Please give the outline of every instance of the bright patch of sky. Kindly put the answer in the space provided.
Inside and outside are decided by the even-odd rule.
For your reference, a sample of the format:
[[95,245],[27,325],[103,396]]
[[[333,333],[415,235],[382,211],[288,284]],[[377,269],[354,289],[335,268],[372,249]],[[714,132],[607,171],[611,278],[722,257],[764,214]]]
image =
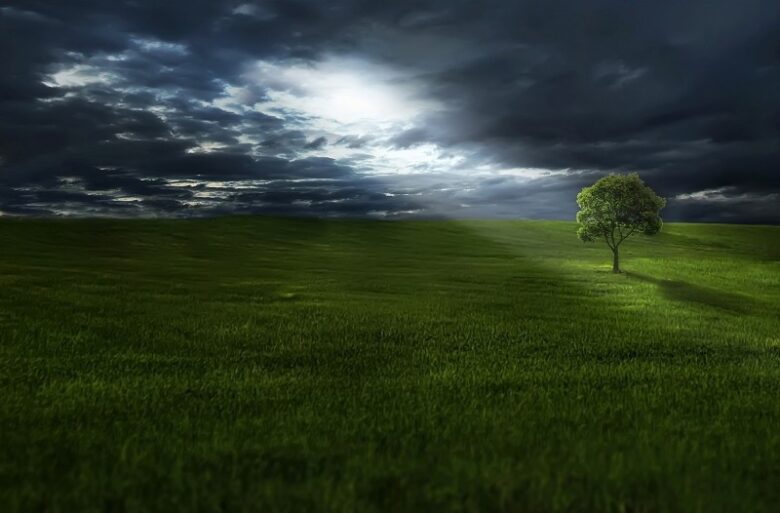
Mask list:
[[723,202],[746,201],[754,200],[758,198],[766,200],[777,200],[780,196],[776,193],[759,194],[740,192],[733,187],[720,187],[718,188],[707,189],[689,193],[678,194],[674,198],[675,200],[686,201],[713,202]]
[[205,141],[199,143],[185,152],[195,154],[201,153],[210,153],[224,149],[225,145],[221,143],[209,141]]
[[49,86],[66,88],[81,87],[95,83],[109,84],[115,81],[118,77],[111,73],[90,65],[80,64],[69,66],[49,75],[48,79],[44,83]]
[[260,2],[258,3],[244,3],[239,5],[232,10],[232,14],[247,16],[263,20],[270,20],[275,18],[276,16],[272,9]]
[[[325,156],[349,163],[362,172],[370,174],[412,174],[464,170],[473,153],[464,147],[453,149],[426,142],[400,147],[393,143],[393,138],[405,131],[425,126],[427,119],[447,109],[446,104],[428,98],[422,86],[402,71],[353,58],[329,57],[317,63],[258,61],[247,68],[242,83],[225,85],[225,95],[214,102],[214,106],[237,113],[253,110],[282,119],[287,127],[303,132],[312,140],[323,136],[327,144],[305,150],[300,156]],[[252,134],[243,134],[244,142],[253,141]],[[262,134],[257,134],[255,143],[261,143]],[[260,153],[267,151],[258,146]]]
[[439,103],[417,97],[413,84],[406,83],[401,75],[383,67],[355,60],[331,58],[312,66],[304,64],[283,65],[259,61],[248,74],[247,78],[266,88],[268,100],[257,106],[272,113],[283,113],[291,111],[321,120],[321,124],[336,129],[350,127],[355,130],[401,128],[408,127],[418,118],[440,108]]
[[181,44],[161,41],[156,39],[142,38],[133,38],[132,41],[141,51],[149,53],[165,54],[186,55],[189,53],[187,47]]

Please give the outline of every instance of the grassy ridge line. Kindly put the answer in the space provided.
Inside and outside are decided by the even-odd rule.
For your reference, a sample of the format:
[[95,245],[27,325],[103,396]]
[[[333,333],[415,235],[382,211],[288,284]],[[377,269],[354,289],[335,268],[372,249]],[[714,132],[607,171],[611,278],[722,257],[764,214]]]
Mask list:
[[780,344],[778,330],[780,230],[771,227],[668,224],[658,238],[629,241],[623,261],[629,275],[612,276],[607,248],[577,242],[571,222],[383,222],[226,218],[188,221],[0,221],[0,336],[0,435],[0,502],[15,510],[379,511],[772,511],[778,499]]

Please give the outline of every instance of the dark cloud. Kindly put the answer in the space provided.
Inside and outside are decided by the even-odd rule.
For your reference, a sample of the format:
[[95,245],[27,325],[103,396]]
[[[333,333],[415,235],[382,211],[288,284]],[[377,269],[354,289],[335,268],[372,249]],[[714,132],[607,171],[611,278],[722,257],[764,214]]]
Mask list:
[[318,150],[324,148],[327,144],[327,140],[324,136],[320,136],[305,144],[304,147],[305,149],[314,150]]
[[344,145],[352,149],[358,149],[364,147],[371,142],[372,138],[366,135],[354,136],[349,135],[338,138],[337,144]]
[[[670,201],[666,217],[677,219],[780,223],[780,5],[776,0],[647,2],[600,1],[457,1],[169,0],[67,1],[21,0],[0,8],[0,50],[4,58],[0,86],[0,211],[22,215],[202,215],[230,212],[266,212],[320,215],[430,215],[571,218],[576,190],[606,172],[637,170]],[[330,115],[344,122],[335,128],[314,116],[324,108],[312,92],[329,88],[327,81],[284,76],[285,66],[309,71],[337,56],[392,70],[383,83],[411,90],[408,99],[436,104],[409,123],[399,123],[396,129],[355,127],[362,114],[376,106],[373,96],[348,113],[350,98],[340,98]],[[274,65],[258,79],[254,65],[259,61]],[[370,75],[376,69],[361,63],[355,76]],[[252,105],[274,104],[274,109],[252,109]]]
[[423,128],[412,128],[403,131],[392,137],[390,141],[393,146],[400,148],[407,148],[427,141],[430,137]]

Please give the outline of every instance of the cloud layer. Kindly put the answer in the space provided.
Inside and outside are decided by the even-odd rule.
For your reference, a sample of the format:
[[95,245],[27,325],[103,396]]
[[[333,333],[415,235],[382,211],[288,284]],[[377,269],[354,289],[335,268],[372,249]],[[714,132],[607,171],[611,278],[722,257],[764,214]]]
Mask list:
[[772,0],[649,2],[605,1],[361,1],[79,0],[64,2],[21,0],[0,8],[0,44],[5,60],[0,82],[0,211],[10,215],[62,215],[183,216],[265,212],[300,215],[397,217],[418,216],[572,218],[576,191],[606,172],[637,171],[668,200],[667,219],[780,223],[780,4]]

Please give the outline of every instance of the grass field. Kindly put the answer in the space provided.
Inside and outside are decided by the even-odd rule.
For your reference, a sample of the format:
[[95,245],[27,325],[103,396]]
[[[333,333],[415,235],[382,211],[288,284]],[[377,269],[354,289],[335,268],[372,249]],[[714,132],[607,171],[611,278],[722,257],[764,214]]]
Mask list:
[[621,257],[626,274],[611,274],[611,254],[605,245],[584,245],[576,239],[573,222],[438,221],[398,222],[300,220],[241,217],[204,220],[2,220],[0,232],[0,508],[4,512],[348,511],[361,512],[761,512],[778,511],[780,499],[780,227],[667,224],[660,236],[626,242]]

